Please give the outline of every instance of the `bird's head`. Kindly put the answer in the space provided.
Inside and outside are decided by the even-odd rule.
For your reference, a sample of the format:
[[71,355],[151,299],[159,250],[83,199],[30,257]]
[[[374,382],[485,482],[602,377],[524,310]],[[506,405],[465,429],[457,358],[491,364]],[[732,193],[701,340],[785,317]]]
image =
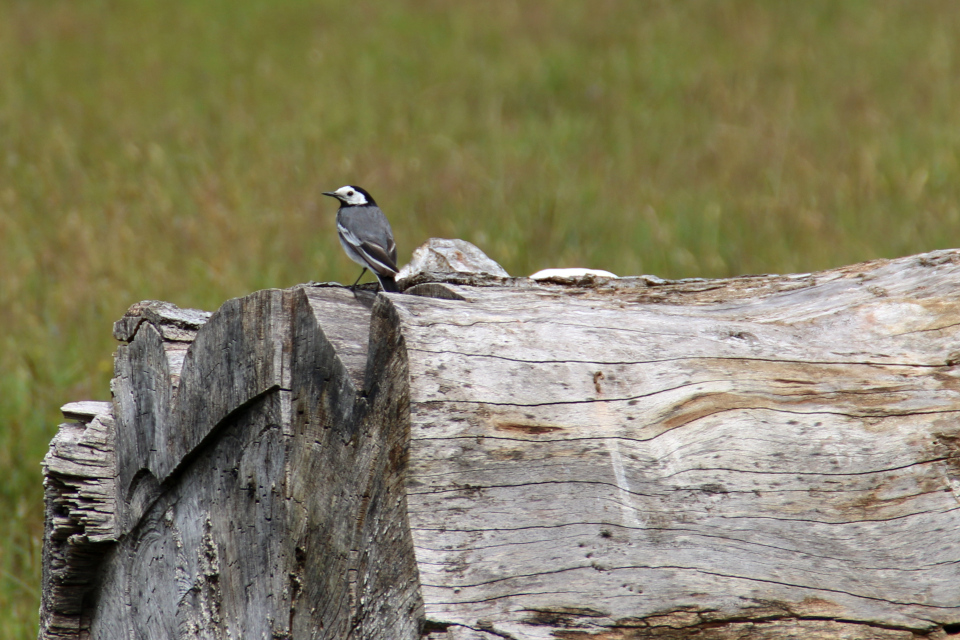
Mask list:
[[346,185],[332,192],[323,192],[324,195],[336,198],[341,202],[341,206],[352,206],[375,205],[376,203],[370,194],[362,188],[350,185]]

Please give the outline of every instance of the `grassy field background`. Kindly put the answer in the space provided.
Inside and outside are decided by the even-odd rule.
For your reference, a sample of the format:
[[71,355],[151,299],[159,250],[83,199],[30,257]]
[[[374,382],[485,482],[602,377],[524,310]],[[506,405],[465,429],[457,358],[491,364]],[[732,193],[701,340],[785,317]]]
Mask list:
[[66,401],[108,398],[114,347],[110,326],[133,302],[155,298],[212,311],[231,296],[313,280],[352,281],[358,271],[336,244],[333,202],[318,193],[350,182],[370,189],[391,219],[403,261],[427,237],[460,237],[474,242],[516,276],[549,266],[581,266],[675,277],[806,271],[960,245],[960,9],[953,1],[804,0],[490,2],[273,0],[68,0],[0,0],[0,547],[0,638],[35,638],[43,519],[40,463]]

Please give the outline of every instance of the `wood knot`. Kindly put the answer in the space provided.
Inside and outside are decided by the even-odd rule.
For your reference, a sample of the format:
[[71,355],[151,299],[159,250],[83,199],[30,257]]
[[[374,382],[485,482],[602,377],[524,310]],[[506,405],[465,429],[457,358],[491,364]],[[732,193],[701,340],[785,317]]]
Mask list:
[[593,381],[597,394],[602,394],[602,388],[600,383],[605,377],[602,371],[596,371],[593,375]]

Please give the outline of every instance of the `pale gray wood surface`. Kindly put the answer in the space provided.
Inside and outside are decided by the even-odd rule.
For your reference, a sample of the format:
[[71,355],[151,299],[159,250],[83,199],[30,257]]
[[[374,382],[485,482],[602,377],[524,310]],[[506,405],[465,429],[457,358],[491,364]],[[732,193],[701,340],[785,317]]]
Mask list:
[[[138,304],[114,328],[123,343],[118,350],[113,404],[73,403],[64,407],[68,415],[105,422],[105,429],[64,424],[48,457],[47,481],[66,484],[48,495],[44,604],[39,637],[120,640],[146,638],[417,638],[423,616],[406,513],[403,478],[410,419],[397,412],[396,400],[406,393],[406,375],[396,335],[383,341],[393,346],[378,357],[379,371],[392,371],[395,377],[374,376],[371,395],[361,385],[370,378],[367,361],[370,311],[342,287],[303,287],[284,291],[266,290],[227,303],[213,315],[150,302]],[[91,462],[77,454],[76,440],[90,441],[102,430],[109,436]],[[89,500],[102,492],[93,515],[104,511],[102,523],[89,514]]]
[[376,295],[329,285],[262,291],[228,302],[214,315],[153,301],[137,304],[114,326],[118,347],[112,403],[71,403],[45,462],[47,505],[41,638],[216,638],[485,639],[508,638],[895,639],[948,637],[960,625],[960,251],[945,251],[810,274],[669,282],[652,276],[612,279],[592,277],[552,283],[494,275],[411,273],[405,294]]
[[[876,637],[880,628],[925,633],[960,620],[960,463],[960,383],[955,365],[960,338],[960,267],[956,251],[807,275],[685,282],[655,287],[614,280],[581,289],[550,287],[485,288],[448,286],[462,301],[394,298],[408,350],[412,423],[408,500],[427,618],[493,637],[552,638],[566,629],[589,631],[689,627],[734,620],[821,618],[865,623],[832,637]],[[726,625],[728,637],[753,637]]]
[[486,255],[477,247],[471,243],[460,239],[448,239],[433,238],[414,250],[411,261],[402,267],[396,278],[402,290],[414,276],[426,273],[442,273],[446,274],[457,273],[469,275],[482,274],[505,278],[510,276],[503,267]]

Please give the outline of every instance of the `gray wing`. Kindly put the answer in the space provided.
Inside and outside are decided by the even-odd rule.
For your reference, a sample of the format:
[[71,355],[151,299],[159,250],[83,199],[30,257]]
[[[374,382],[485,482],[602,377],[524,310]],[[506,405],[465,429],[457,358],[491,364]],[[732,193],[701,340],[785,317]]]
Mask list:
[[359,255],[369,268],[376,273],[393,275],[398,272],[396,246],[390,225],[382,211],[377,207],[350,207],[338,212],[337,220],[338,232],[343,243]]

